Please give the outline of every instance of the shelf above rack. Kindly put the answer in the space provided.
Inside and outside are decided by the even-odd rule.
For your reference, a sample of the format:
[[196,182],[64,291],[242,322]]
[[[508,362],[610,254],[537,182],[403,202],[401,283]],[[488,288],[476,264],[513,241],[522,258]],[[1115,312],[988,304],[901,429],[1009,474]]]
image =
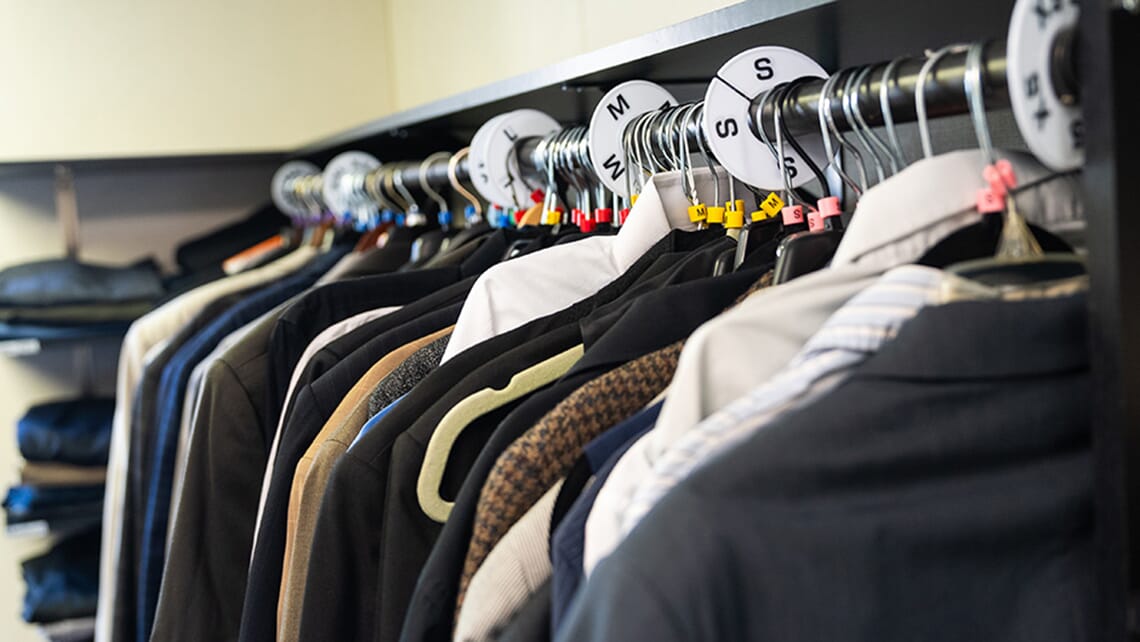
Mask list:
[[209,154],[186,154],[97,158],[84,158],[49,160],[7,161],[0,160],[0,178],[31,175],[51,175],[57,165],[65,165],[76,174],[113,173],[147,170],[232,167],[236,166],[280,163],[289,156],[289,152],[282,150],[259,151]]
[[487,119],[503,112],[526,107],[539,109],[566,124],[586,121],[605,90],[630,79],[651,80],[667,87],[682,101],[700,98],[719,66],[742,50],[763,44],[790,46],[809,54],[830,69],[836,62],[835,24],[838,11],[836,0],[750,0],[525,74],[378,119],[295,150],[293,157],[307,159],[321,166],[339,152],[354,149],[370,152],[382,160],[419,157],[446,147],[461,148]]

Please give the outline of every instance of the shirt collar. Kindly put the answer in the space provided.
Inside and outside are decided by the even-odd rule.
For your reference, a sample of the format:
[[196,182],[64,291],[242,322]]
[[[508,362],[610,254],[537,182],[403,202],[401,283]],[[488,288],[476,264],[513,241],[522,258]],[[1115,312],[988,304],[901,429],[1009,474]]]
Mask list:
[[[901,329],[927,307],[965,302],[1002,301],[1008,302],[1056,299],[1078,295],[1087,290],[1088,277],[1079,277],[1048,283],[1014,287],[985,285],[938,269],[917,265],[907,265],[888,271],[873,284],[852,298],[831,316],[807,343],[792,363],[797,364],[822,352],[838,350],[875,353],[899,334]],[[1039,364],[1038,360],[1023,361],[1028,364]],[[1073,363],[1071,354],[1064,362]]]
[[[932,246],[953,231],[980,220],[975,205],[977,190],[987,187],[982,174],[987,161],[980,150],[964,150],[943,154],[919,161],[863,193],[831,265],[838,266],[853,264],[878,266],[882,269],[916,261]],[[1019,185],[1034,187],[1018,192],[1017,199],[1019,209],[1029,221],[1048,227],[1081,219],[1083,215],[1077,182],[1069,176],[1055,177],[1029,154],[1000,150],[999,155],[1012,163]]]
[[[649,179],[630,212],[626,222],[614,238],[612,249],[614,260],[620,272],[627,271],[644,252],[646,248],[665,236],[672,230],[695,230],[696,226],[689,218],[688,209],[690,202],[682,187],[682,173],[678,171],[657,173]],[[706,167],[692,170],[699,195],[711,198],[715,192],[715,183],[712,175]],[[727,193],[728,177],[724,175],[717,175],[722,193]]]

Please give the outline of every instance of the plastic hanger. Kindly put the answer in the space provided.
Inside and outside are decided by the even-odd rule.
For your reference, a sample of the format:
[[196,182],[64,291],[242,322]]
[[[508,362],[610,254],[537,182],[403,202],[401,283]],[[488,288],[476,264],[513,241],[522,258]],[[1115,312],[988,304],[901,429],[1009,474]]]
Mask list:
[[442,499],[440,490],[452,449],[464,430],[476,419],[559,379],[580,359],[584,352],[583,346],[579,345],[513,375],[506,387],[500,390],[485,388],[462,400],[450,409],[439,422],[428,443],[417,482],[417,495],[422,511],[430,518],[441,523],[446,521],[455,503]]
[[1045,253],[1030,227],[1018,210],[1013,191],[1017,184],[1009,161],[996,159],[985,115],[983,89],[981,80],[983,43],[974,43],[967,51],[965,86],[971,115],[979,145],[990,164],[984,174],[991,187],[980,191],[978,196],[979,210],[1003,213],[996,251],[991,257],[963,261],[947,267],[948,272],[990,285],[1014,285],[1067,278],[1086,274],[1084,260],[1070,252],[1055,252]]

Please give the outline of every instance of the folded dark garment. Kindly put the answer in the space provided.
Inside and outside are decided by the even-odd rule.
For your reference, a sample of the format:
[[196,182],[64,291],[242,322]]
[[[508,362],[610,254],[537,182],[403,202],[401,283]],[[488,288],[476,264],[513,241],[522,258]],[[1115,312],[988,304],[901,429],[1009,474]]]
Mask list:
[[76,486],[44,486],[26,485],[14,486],[9,489],[3,504],[9,524],[34,521],[59,519],[74,515],[75,517],[101,514],[104,491],[104,484]]
[[245,219],[216,230],[182,244],[175,251],[176,260],[183,275],[220,267],[224,260],[278,233],[281,229],[290,225],[290,220],[271,205],[265,205]]
[[72,326],[93,323],[130,322],[147,313],[155,306],[148,300],[139,302],[64,304],[49,306],[30,306],[10,307],[0,306],[0,322],[15,324],[38,324],[52,326]]
[[23,576],[26,584],[23,617],[26,622],[45,623],[90,616],[95,613],[98,595],[100,531],[96,528],[60,541],[48,553],[25,561],[22,565]]
[[65,325],[51,324],[23,323],[13,324],[0,322],[0,341],[27,340],[32,339],[44,341],[81,340],[105,337],[120,337],[126,334],[130,326],[130,322],[120,322],[90,323]]
[[0,307],[25,307],[104,303],[128,303],[151,302],[159,299],[164,293],[159,272],[156,265],[151,261],[128,267],[114,267],[89,264],[70,259],[53,259],[14,266],[0,271]]
[[84,466],[103,466],[107,464],[114,411],[114,400],[109,398],[83,398],[71,400],[45,403],[30,408],[18,422],[17,437],[20,452],[26,460],[65,463]]

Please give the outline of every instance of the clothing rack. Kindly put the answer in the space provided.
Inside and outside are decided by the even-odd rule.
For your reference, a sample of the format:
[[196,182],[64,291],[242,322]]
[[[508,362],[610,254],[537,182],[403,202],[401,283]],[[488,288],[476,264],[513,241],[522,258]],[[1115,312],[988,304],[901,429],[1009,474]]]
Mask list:
[[[917,52],[921,47],[987,38],[981,81],[987,110],[1009,106],[1005,41],[994,36],[1004,31],[1010,3],[972,0],[945,7],[887,0],[774,2],[751,0],[639,40],[417,109],[388,117],[298,149],[295,156],[322,163],[339,151],[360,148],[391,158],[423,157],[433,149],[463,146],[477,127],[495,114],[519,107],[541,108],[562,123],[585,122],[601,91],[624,79],[645,78],[674,89],[681,101],[695,101],[719,65],[741,49],[762,42],[791,44],[816,57],[829,69],[877,61],[858,90],[857,107],[869,126],[885,124],[878,94],[889,57]],[[1082,101],[1086,158],[1081,175],[1087,228],[1090,316],[1097,497],[1098,554],[1102,570],[1103,638],[1122,641],[1139,629],[1140,558],[1129,544],[1140,531],[1140,258],[1140,220],[1131,214],[1128,185],[1140,175],[1140,127],[1133,114],[1140,95],[1134,76],[1135,61],[1140,59],[1140,10],[1132,0],[1083,0],[1077,32],[1057,41],[1056,85],[1079,94],[1102,98]],[[969,112],[964,89],[965,53],[950,53],[928,74],[924,93],[928,117],[936,118]],[[914,122],[916,84],[925,56],[912,56],[896,62],[886,94],[894,122]],[[812,80],[793,88],[782,120],[793,135],[819,132],[818,97],[824,81]],[[772,103],[754,96],[750,113],[772,136]],[[533,166],[538,139],[521,139],[516,148],[520,170]],[[430,163],[425,171],[430,185],[446,183],[446,163]],[[852,127],[838,99],[830,110],[837,128],[848,132]],[[402,168],[406,185],[417,186],[418,167]],[[459,164],[459,176],[470,174],[465,162]]]
[[[922,55],[872,65],[864,80],[856,89],[857,110],[869,126],[877,126],[887,124],[880,100],[880,94],[888,66],[892,66],[887,92],[890,115],[895,123],[917,121],[916,99],[919,75],[927,59]],[[924,98],[928,117],[943,117],[969,113],[969,104],[965,89],[966,55],[965,51],[948,53],[930,70],[925,81]],[[804,82],[791,89],[781,118],[792,134],[819,133],[819,102],[825,80],[820,79]],[[983,55],[981,80],[986,109],[1009,107],[1005,42],[991,42],[986,45]],[[1064,86],[1069,93],[1075,95],[1077,86],[1070,41],[1058,44],[1055,60],[1054,78],[1064,79]],[[761,95],[751,99],[750,112],[754,123],[764,123],[765,133],[774,138],[773,115],[776,106]],[[856,127],[848,118],[842,104],[845,92],[841,86],[832,93],[830,114],[839,130],[850,131]]]
[[[860,117],[871,127],[886,124],[881,98],[883,83],[887,83],[886,96],[893,124],[914,122],[919,118],[916,103],[920,75],[929,58],[922,56],[913,56],[871,65],[856,89],[854,97]],[[969,99],[965,86],[968,67],[966,51],[954,51],[944,55],[927,71],[923,89],[927,117],[935,118],[969,113]],[[784,100],[782,119],[790,133],[799,135],[819,132],[821,100],[826,79],[814,79],[796,83]],[[683,135],[691,151],[708,150],[707,133],[701,120],[687,122],[671,119],[669,115],[691,107],[690,102],[657,111],[653,125],[650,152],[661,158],[664,154],[660,146],[671,145],[677,147]],[[1005,42],[997,41],[985,44],[981,66],[981,88],[987,110],[1008,107],[1009,101]],[[521,173],[528,182],[544,185],[550,160],[549,148],[541,137],[522,137],[515,143],[514,152]],[[400,162],[396,171],[406,187],[417,190],[423,181],[436,190],[449,185],[447,158],[428,163]],[[1078,86],[1073,51],[1074,35],[1069,33],[1055,43],[1053,76],[1070,100],[1076,100]],[[766,100],[768,92],[751,98],[749,112],[752,134],[760,140],[759,123],[763,124],[764,132],[771,140],[775,139],[773,100]],[[830,115],[839,131],[852,131],[855,127],[844,108],[845,88],[837,87],[831,94]],[[465,158],[456,166],[456,175],[461,181],[470,178],[469,160]],[[587,171],[595,169],[586,154],[580,164]],[[847,68],[837,73],[845,76],[865,69]],[[558,135],[545,137],[548,141]]]

